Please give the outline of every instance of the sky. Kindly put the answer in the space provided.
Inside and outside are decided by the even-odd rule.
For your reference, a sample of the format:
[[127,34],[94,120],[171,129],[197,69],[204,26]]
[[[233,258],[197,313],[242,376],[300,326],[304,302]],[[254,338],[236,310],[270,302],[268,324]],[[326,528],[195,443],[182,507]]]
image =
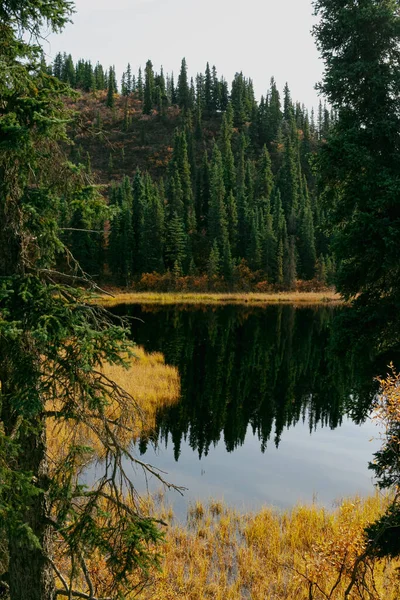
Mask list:
[[230,84],[235,72],[243,71],[244,75],[253,79],[257,99],[268,90],[270,78],[274,76],[280,89],[288,82],[294,100],[303,103],[310,109],[318,104],[318,96],[313,86],[321,78],[323,66],[310,31],[315,21],[311,0],[75,0],[76,12],[72,18],[74,24],[69,24],[61,34],[49,34],[43,46],[49,63],[59,51],[71,53],[74,61],[80,58],[102,63],[104,67],[115,64],[118,82],[129,61],[134,72],[150,58],[157,72],[162,64],[165,72],[178,74],[182,57],[186,57],[189,77],[204,71],[207,61],[216,66],[219,76],[223,75]]

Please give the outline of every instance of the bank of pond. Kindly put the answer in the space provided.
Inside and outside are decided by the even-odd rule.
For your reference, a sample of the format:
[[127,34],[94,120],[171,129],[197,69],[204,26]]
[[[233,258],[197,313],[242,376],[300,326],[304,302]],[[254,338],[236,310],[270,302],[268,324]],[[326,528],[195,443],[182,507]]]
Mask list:
[[[145,509],[165,523],[165,543],[161,548],[161,572],[151,572],[150,584],[138,597],[152,600],[182,598],[190,600],[217,599],[342,599],[351,580],[354,563],[364,547],[364,527],[384,512],[388,499],[375,491],[368,463],[380,445],[379,430],[370,418],[372,403],[379,387],[374,377],[385,370],[388,358],[375,354],[372,349],[344,349],[338,342],[342,307],[333,305],[301,307],[297,305],[241,306],[204,306],[124,304],[112,308],[114,315],[127,318],[138,347],[133,369],[116,375],[123,378],[123,384],[147,406],[153,385],[141,386],[141,380],[150,379],[159,391],[150,403],[151,426],[138,430],[131,446],[139,459],[160,469],[165,479],[187,489],[182,492],[161,490],[158,478],[144,478],[127,461],[125,465],[142,497]],[[398,600],[399,592],[398,562],[372,561],[365,567],[365,583],[375,599]],[[101,459],[86,472],[86,482],[102,473]],[[354,589],[349,598],[364,598],[362,589]]]

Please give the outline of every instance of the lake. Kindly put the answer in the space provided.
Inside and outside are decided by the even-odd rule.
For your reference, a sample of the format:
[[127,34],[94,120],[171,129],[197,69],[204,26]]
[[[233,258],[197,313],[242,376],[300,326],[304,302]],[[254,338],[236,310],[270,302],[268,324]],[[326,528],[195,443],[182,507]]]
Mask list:
[[[298,503],[316,501],[329,507],[345,496],[372,493],[373,484],[368,462],[380,445],[377,427],[367,416],[375,393],[374,373],[365,368],[364,362],[336,353],[333,347],[334,321],[340,307],[298,308],[294,306],[271,306],[264,308],[230,306],[218,307],[172,307],[125,305],[113,309],[113,313],[129,317],[133,339],[148,352],[159,351],[164,354],[166,363],[178,367],[181,380],[181,398],[175,406],[159,410],[153,440],[142,438],[134,448],[139,458],[167,472],[166,479],[188,489],[182,499],[176,492],[167,493],[167,498],[179,516],[185,514],[188,502],[218,498],[240,509],[256,509],[265,503],[285,508]],[[132,472],[139,491],[145,491],[145,482]],[[150,480],[149,487],[153,491],[159,488],[158,483]]]

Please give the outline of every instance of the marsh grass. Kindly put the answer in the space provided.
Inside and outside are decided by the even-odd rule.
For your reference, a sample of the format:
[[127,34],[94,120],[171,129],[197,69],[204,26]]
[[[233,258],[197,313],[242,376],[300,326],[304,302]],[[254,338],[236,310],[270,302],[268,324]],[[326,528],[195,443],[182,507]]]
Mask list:
[[251,305],[265,306],[271,304],[295,304],[305,306],[324,304],[340,304],[344,302],[341,296],[330,290],[318,292],[293,292],[271,293],[178,293],[171,292],[167,293],[145,292],[114,292],[113,296],[103,295],[96,300],[99,304],[109,307],[125,304],[147,304],[170,305],[184,304],[197,305]]
[[[127,445],[136,440],[141,436],[151,435],[155,425],[157,410],[163,407],[171,405],[178,401],[180,394],[180,378],[177,368],[165,364],[164,356],[160,353],[147,353],[142,347],[136,346],[134,350],[134,357],[129,360],[128,368],[118,365],[105,364],[102,369],[103,373],[111,380],[115,382],[129,394],[134,402],[131,410],[126,413],[124,422],[125,428],[118,432],[119,439]],[[54,463],[58,464],[62,460],[64,451],[72,445],[90,445],[93,449],[96,457],[101,458],[101,445],[91,429],[83,424],[76,425],[75,422],[67,420],[57,421],[51,418],[48,422],[49,451]],[[119,408],[111,402],[105,409],[106,416],[118,417]]]
[[[282,512],[266,507],[257,512],[242,514],[215,500],[206,505],[198,501],[188,509],[187,524],[177,524],[172,520],[167,532],[161,573],[153,574],[152,585],[139,596],[144,600],[170,600],[178,598],[188,600],[239,600],[243,599],[260,600],[342,600],[350,578],[352,567],[365,542],[363,535],[364,527],[382,514],[389,500],[378,494],[364,499],[356,498],[344,501],[332,512],[313,504],[305,506],[300,505],[289,511]],[[400,598],[399,561],[376,561],[370,563],[364,575],[365,583],[371,592],[370,596],[356,587],[349,598],[355,599],[368,598],[372,600],[396,600]],[[171,511],[158,507],[164,519],[172,518]]]

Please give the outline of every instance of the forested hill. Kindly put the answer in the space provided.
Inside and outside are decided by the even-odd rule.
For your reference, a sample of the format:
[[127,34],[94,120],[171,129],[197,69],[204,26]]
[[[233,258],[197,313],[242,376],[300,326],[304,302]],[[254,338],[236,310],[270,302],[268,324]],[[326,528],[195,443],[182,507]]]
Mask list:
[[242,287],[292,289],[298,280],[311,280],[316,284],[332,283],[334,267],[329,250],[329,241],[324,231],[324,213],[317,193],[314,169],[315,157],[335,117],[320,104],[317,116],[292,100],[288,84],[281,95],[272,77],[269,90],[258,102],[255,98],[252,81],[239,72],[230,85],[207,64],[206,71],[189,80],[185,58],[176,82],[172,76],[154,72],[151,61],[136,76],[127,68],[118,87],[114,68],[105,71],[99,63],[93,68],[90,62],[81,60],[75,64],[70,56],[58,54],[53,64],[44,68],[79,91],[72,104],[77,116],[72,132],[71,160],[87,169],[97,182],[107,186],[109,212],[97,209],[91,192],[86,202],[76,201],[74,213],[62,214],[63,223],[70,225],[66,240],[85,271],[117,284],[165,289],[180,285],[225,289]]

